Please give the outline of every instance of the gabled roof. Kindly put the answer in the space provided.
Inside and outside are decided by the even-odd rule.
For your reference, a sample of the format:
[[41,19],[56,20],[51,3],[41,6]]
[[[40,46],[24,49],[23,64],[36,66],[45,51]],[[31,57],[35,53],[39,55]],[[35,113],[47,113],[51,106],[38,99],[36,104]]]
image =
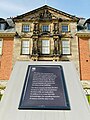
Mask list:
[[22,19],[26,16],[33,14],[41,10],[48,9],[46,10],[50,10],[57,13],[67,17],[73,20],[78,21],[80,19],[78,17],[71,15],[62,11],[56,9],[47,5],[45,5],[41,7],[26,13],[13,18],[14,21],[18,19]]

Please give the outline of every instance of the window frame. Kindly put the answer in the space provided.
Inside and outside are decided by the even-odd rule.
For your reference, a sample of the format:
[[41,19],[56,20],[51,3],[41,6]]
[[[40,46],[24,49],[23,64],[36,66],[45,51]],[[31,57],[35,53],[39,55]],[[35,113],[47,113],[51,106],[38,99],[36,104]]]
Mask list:
[[[0,23],[0,28],[0,30],[4,30],[5,28],[5,24],[4,23]],[[1,25],[3,25],[3,29],[1,29],[2,28]]]
[[[22,32],[26,32],[26,33],[30,32],[30,25],[28,24],[22,24]],[[26,27],[25,29],[25,26],[29,26],[28,27],[29,30],[27,31],[28,30],[24,30],[28,28]]]
[[[43,24],[42,27],[42,32],[49,32],[50,30],[49,24]],[[47,29],[48,27],[48,31]]]
[[[62,24],[61,28],[62,30],[62,32],[69,32],[69,25],[67,24]],[[62,29],[64,28],[62,27],[66,27],[67,25],[67,31]]]
[[[62,39],[61,43],[63,43],[63,41],[68,41],[69,43],[69,47],[63,47],[63,44],[61,44],[61,54],[64,55],[71,55],[71,43],[69,39]],[[69,49],[70,52],[68,53],[63,53],[63,50],[64,48]]]
[[[41,40],[44,41],[49,41],[49,46],[43,45],[41,42],[42,47],[41,48],[41,54],[44,55],[50,55],[50,44],[50,40]],[[43,47],[46,48],[48,48],[49,52],[49,53],[43,53],[42,51]]]
[[87,23],[87,29],[90,30],[90,23]]
[[[28,39],[25,39],[21,40],[21,55],[30,55],[30,40]],[[23,41],[28,41],[29,43],[29,47],[23,47]],[[23,48],[28,48],[29,49],[29,53],[25,54],[24,52],[23,54]]]
[[0,57],[2,55],[3,49],[3,39],[0,38],[0,41],[2,41],[2,46],[0,48],[1,48],[1,52]]

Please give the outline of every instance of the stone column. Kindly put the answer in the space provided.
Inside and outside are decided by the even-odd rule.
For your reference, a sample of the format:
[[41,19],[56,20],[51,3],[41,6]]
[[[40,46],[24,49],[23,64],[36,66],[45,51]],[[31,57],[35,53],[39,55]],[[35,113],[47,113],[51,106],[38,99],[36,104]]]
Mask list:
[[57,39],[54,39],[54,53],[56,56],[57,52]]
[[33,49],[32,53],[35,54],[37,54],[37,39],[35,37],[33,40]]
[[57,39],[58,49],[57,48],[58,53],[57,53],[59,56],[60,52],[60,39],[59,38]]
[[54,23],[54,34],[58,34],[59,32],[59,24],[58,23]]
[[39,28],[39,27],[38,23],[34,23],[34,28],[33,32],[34,34],[38,34]]

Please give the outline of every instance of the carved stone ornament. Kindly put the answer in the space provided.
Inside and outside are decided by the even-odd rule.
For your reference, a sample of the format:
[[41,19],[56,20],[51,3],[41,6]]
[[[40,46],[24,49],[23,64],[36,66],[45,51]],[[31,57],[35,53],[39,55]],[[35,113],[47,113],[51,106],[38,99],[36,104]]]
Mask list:
[[34,23],[34,28],[33,32],[34,34],[38,34],[39,30],[39,28],[38,23]]
[[21,33],[21,35],[19,36],[24,37],[31,37],[31,34],[29,33]]
[[34,30],[37,31],[38,29],[38,23],[34,23]]
[[40,20],[51,20],[52,19],[52,15],[51,14],[48,10],[44,10],[42,14],[41,12],[39,15]]

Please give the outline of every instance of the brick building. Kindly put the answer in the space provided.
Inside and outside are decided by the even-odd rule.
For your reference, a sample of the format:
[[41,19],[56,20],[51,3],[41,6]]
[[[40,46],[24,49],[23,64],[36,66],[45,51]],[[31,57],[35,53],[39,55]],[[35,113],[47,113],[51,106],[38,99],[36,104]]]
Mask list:
[[[85,41],[89,41],[89,32],[87,38],[87,32],[85,33],[86,32],[82,30],[84,29],[84,26],[78,25],[79,31],[77,33],[77,25],[79,20],[79,18],[51,7],[50,7],[46,5],[44,6],[29,12],[16,17],[13,19],[14,23],[14,24],[9,20],[4,20],[4,22],[0,22],[1,24],[4,23],[7,27],[2,30],[0,30],[0,80],[9,79],[11,71],[14,65],[17,60],[30,61],[73,61],[75,65],[78,72],[79,74],[79,67],[80,69],[80,79],[83,80],[90,80],[89,72],[90,68],[89,69],[90,61],[89,63],[90,56],[89,58],[90,51],[88,51],[88,46],[90,43]],[[80,32],[83,31],[84,33],[84,34]],[[76,37],[76,31],[77,35]],[[86,27],[86,22],[85,25]]]
[[1,18],[0,19],[0,80],[8,80],[10,76],[12,68],[12,62],[13,48],[14,39],[15,33],[13,29],[15,28],[11,28],[14,26],[10,26],[10,20],[8,20],[8,22],[5,20]]
[[90,80],[90,19],[86,20],[80,28],[82,29],[77,32],[78,40],[79,54],[79,60],[80,74],[80,79],[83,80]]

